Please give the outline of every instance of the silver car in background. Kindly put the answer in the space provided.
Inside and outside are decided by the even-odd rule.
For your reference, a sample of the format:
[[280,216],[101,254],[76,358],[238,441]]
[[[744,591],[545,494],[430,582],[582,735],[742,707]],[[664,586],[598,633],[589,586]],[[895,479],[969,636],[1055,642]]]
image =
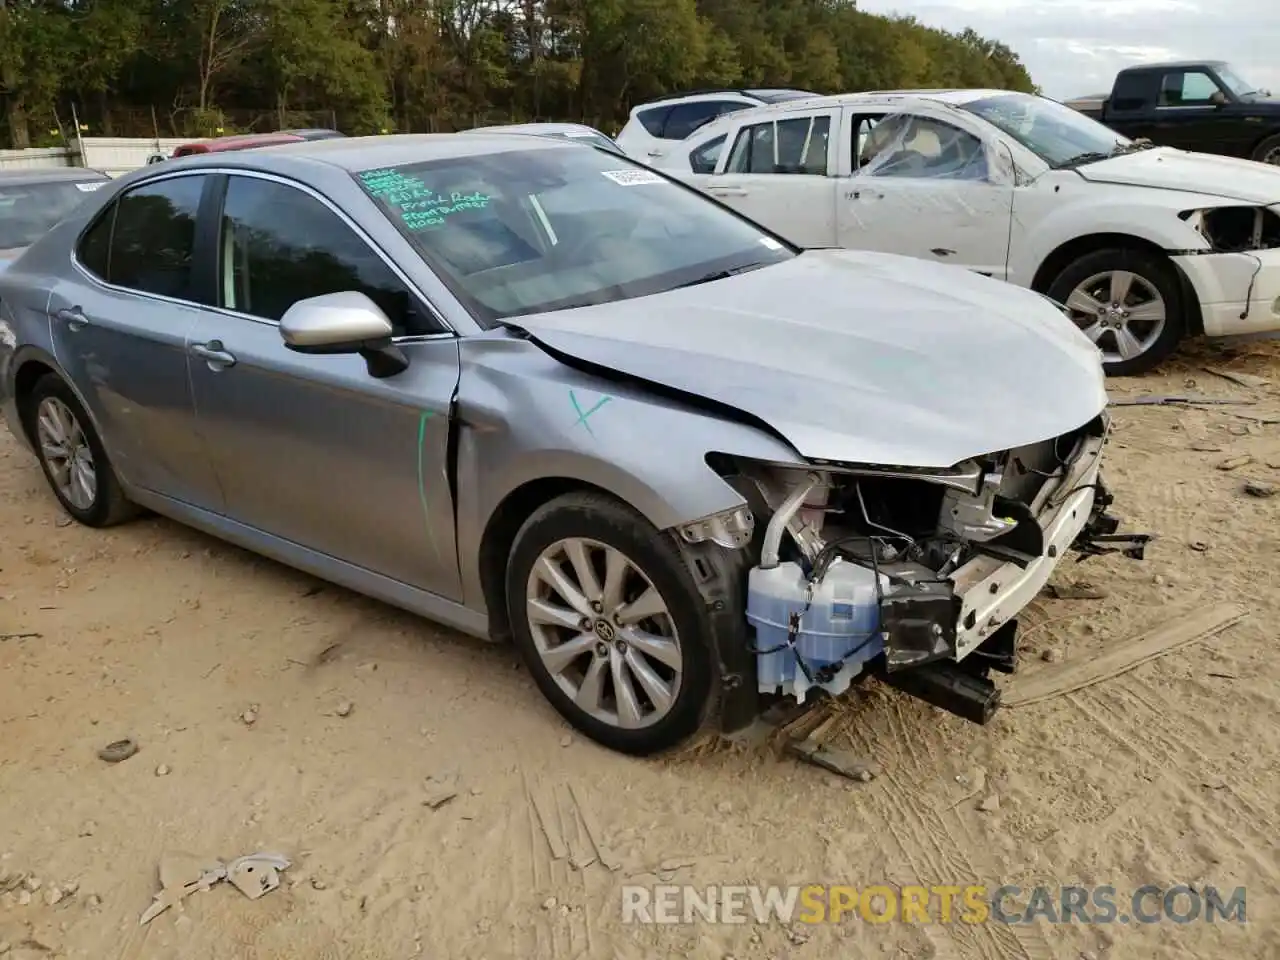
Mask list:
[[593,127],[582,124],[562,122],[539,122],[517,124],[477,127],[463,133],[510,133],[555,138],[597,147],[620,155],[624,153],[616,142],[605,134]]
[[60,168],[56,169],[25,169],[0,171],[0,269],[82,203],[88,195],[111,180],[106,174],[84,168]]
[[869,674],[982,723],[999,702],[987,666],[1011,667],[1016,618],[1072,546],[1096,553],[1115,529],[1099,473],[1107,404],[1097,349],[1041,296],[956,269],[876,254],[801,250],[691,189],[622,157],[533,136],[477,134],[341,139],[186,158],[136,171],[104,188],[0,274],[0,408],[14,433],[32,447],[61,506],[82,524],[106,527],[145,507],[303,570],[479,636],[515,640],[542,692],[577,729],[617,750],[643,755],[681,742],[717,713],[722,731],[742,730],[771,698],[838,691]]

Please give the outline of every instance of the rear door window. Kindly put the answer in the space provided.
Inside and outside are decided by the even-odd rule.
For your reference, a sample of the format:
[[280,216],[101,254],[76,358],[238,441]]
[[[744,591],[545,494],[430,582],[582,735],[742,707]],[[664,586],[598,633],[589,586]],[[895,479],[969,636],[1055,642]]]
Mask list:
[[[194,256],[197,217],[208,175],[186,175],[143,184],[123,194],[115,205],[105,280],[114,285],[145,293],[198,303],[207,302],[208,298],[196,282]],[[82,249],[102,267],[98,232],[111,217],[103,217],[85,237]]]
[[831,115],[793,117],[746,126],[739,131],[726,167],[726,173],[763,174],[795,174],[826,175],[831,123]]

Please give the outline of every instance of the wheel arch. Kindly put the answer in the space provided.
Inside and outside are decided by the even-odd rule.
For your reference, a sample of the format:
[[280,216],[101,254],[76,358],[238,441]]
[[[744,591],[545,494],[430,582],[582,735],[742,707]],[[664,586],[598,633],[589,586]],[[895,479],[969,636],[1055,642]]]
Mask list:
[[1098,250],[1113,248],[1135,250],[1161,257],[1170,264],[1177,276],[1183,297],[1185,327],[1188,335],[1197,336],[1204,333],[1203,318],[1198,295],[1186,274],[1164,249],[1150,240],[1130,234],[1105,232],[1086,234],[1062,243],[1045,257],[1036,270],[1030,287],[1038,292],[1046,293],[1056,277],[1071,263],[1080,257]]
[[505,597],[505,579],[507,562],[517,534],[527,519],[543,505],[567,493],[580,492],[596,493],[625,504],[624,500],[611,491],[581,479],[559,476],[547,476],[526,481],[508,492],[491,513],[480,538],[478,557],[480,584],[489,619],[489,631],[492,639],[508,643],[512,638],[510,618]]
[[16,360],[12,383],[12,395],[18,418],[26,440],[34,449],[35,439],[29,406],[29,399],[36,386],[45,376],[52,375],[57,377],[68,386],[87,413],[95,430],[102,436],[92,412],[85,403],[83,397],[57,365],[56,361],[41,354],[30,353]]

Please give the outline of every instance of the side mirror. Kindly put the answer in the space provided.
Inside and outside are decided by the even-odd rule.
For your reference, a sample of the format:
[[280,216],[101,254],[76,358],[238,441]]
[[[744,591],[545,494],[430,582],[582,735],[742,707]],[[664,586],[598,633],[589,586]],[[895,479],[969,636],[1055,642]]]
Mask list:
[[1210,97],[1210,102],[1216,107],[1223,107],[1227,102],[1227,96],[1220,90],[1215,90]]
[[392,343],[393,325],[383,311],[366,295],[357,291],[345,291],[297,301],[286,311],[279,324],[280,334],[287,348],[299,353],[328,355],[335,354],[359,354],[365,359],[369,374],[377,379],[393,376],[408,368],[408,360],[402,351]]

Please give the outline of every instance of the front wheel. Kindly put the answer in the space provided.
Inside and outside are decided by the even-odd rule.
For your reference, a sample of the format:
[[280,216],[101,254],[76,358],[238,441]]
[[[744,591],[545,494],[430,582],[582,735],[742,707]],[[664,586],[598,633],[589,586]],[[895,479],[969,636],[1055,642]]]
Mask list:
[[1280,133],[1266,138],[1255,149],[1252,156],[1254,161],[1275,165],[1280,165]]
[[708,642],[710,629],[705,606],[675,545],[637,513],[607,496],[573,492],[545,504],[526,521],[517,535],[508,563],[506,586],[509,614],[517,644],[540,690],[567,721],[591,739],[626,754],[647,755],[673,747],[697,731],[705,723],[712,698],[713,671]]
[[1054,279],[1046,294],[1067,307],[1071,319],[1102,351],[1105,372],[1109,375],[1134,375],[1150,371],[1174,351],[1185,334],[1183,293],[1175,266],[1163,256],[1135,249],[1114,248],[1093,251],[1073,261]]

